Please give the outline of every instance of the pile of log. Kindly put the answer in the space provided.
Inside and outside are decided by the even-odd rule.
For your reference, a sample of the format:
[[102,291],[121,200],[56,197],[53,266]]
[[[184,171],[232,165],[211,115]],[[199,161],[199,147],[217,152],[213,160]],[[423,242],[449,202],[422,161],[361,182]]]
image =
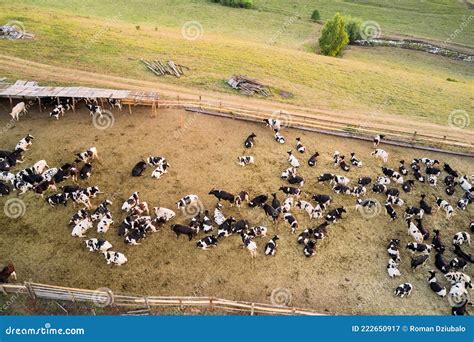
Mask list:
[[268,87],[260,83],[256,80],[243,75],[234,75],[226,81],[232,88],[239,90],[242,94],[251,96],[257,94],[267,97],[272,95]]
[[185,66],[178,64],[171,60],[165,63],[161,61],[157,60],[147,60],[141,59],[141,62],[153,73],[158,76],[170,75],[175,76],[179,78],[180,76],[184,75],[183,69],[189,70],[189,68]]

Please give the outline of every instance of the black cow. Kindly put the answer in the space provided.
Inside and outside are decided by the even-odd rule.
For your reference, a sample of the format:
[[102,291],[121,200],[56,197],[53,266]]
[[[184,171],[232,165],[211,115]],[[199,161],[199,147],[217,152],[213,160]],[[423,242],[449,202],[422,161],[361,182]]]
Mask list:
[[268,196],[266,195],[261,195],[257,196],[248,202],[249,207],[256,207],[264,203],[268,200]]
[[212,195],[213,195],[218,199],[219,203],[222,199],[223,200],[230,202],[232,204],[233,204],[235,200],[235,196],[230,193],[223,190],[215,189],[213,189],[207,194]]
[[143,160],[141,160],[133,167],[132,172],[132,176],[135,177],[139,177],[147,167],[147,163]]
[[171,227],[171,229],[177,236],[178,239],[181,234],[186,235],[187,235],[189,239],[190,242],[192,239],[197,233],[196,229],[189,226],[178,224],[173,224]]

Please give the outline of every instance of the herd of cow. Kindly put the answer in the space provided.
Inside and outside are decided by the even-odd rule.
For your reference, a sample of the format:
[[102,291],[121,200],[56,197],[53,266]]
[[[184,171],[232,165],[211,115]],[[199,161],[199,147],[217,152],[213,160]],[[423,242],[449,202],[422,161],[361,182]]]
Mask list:
[[[397,169],[387,167],[389,154],[379,147],[385,136],[379,135],[374,138],[374,150],[371,155],[382,160],[381,174],[374,178],[367,176],[358,178],[352,187],[350,177],[329,172],[320,174],[316,179],[318,183],[329,182],[335,195],[349,195],[355,197],[355,208],[364,213],[372,211],[379,205],[377,200],[363,198],[370,191],[385,195],[385,211],[393,221],[398,219],[396,208],[406,206],[403,216],[407,226],[407,233],[414,239],[405,247],[412,252],[411,267],[415,270],[426,263],[432,250],[436,251],[435,266],[452,285],[449,291],[437,280],[435,270],[429,273],[428,284],[435,293],[442,297],[448,295],[453,308],[452,314],[464,314],[472,285],[470,277],[463,272],[467,265],[474,262],[474,257],[463,250],[463,245],[471,243],[468,231],[460,231],[452,239],[454,258],[449,261],[443,259],[446,248],[441,239],[440,230],[434,229],[432,243],[427,242],[431,233],[423,224],[423,216],[434,214],[429,198],[423,194],[417,204],[409,205],[400,197],[401,191],[408,194],[417,183],[430,187],[438,187],[438,177],[445,171],[444,185],[447,196],[453,196],[457,187],[464,193],[454,207],[445,199],[439,197],[433,198],[433,206],[444,211],[448,220],[458,211],[462,212],[474,201],[473,188],[469,177],[458,172],[445,163],[441,170],[439,161],[428,158],[413,159],[408,169],[402,159]],[[267,224],[275,224],[282,218],[292,234],[298,233],[296,240],[303,248],[303,256],[310,257],[315,256],[317,241],[328,237],[328,229],[345,215],[346,209],[342,206],[330,209],[333,197],[323,193],[314,194],[310,200],[303,200],[301,194],[306,180],[298,174],[301,164],[296,154],[289,150],[286,157],[289,165],[279,176],[290,184],[279,187],[285,198],[280,201],[276,192],[270,194],[259,194],[251,197],[246,190],[235,195],[221,189],[213,189],[208,193],[218,199],[212,215],[204,209],[198,196],[193,194],[186,195],[176,202],[176,208],[182,211],[188,222],[171,224],[171,229],[177,236],[186,235],[190,241],[202,231],[205,235],[198,238],[194,245],[204,250],[216,246],[232,234],[240,235],[242,246],[248,250],[253,258],[258,254],[258,238],[266,236],[269,229],[264,225],[251,226],[248,220],[227,216],[222,203],[226,202],[240,209],[244,203],[251,208],[261,208],[269,220]],[[65,205],[70,201],[83,207],[76,212],[69,222],[73,236],[82,238],[95,224],[99,237],[87,239],[85,245],[88,250],[102,252],[108,264],[122,265],[128,261],[123,253],[111,250],[113,245],[103,237],[114,222],[109,208],[113,202],[107,199],[94,208],[90,200],[101,194],[98,186],[84,187],[77,185],[78,178],[87,179],[92,175],[92,161],[99,158],[97,148],[93,147],[76,154],[73,161],[57,167],[50,167],[43,159],[29,167],[13,173],[12,169],[24,161],[23,156],[33,143],[34,137],[28,134],[11,150],[0,151],[0,196],[9,195],[14,189],[20,195],[30,190],[42,196],[49,190],[58,190],[56,185],[70,179],[74,184],[61,186],[60,191],[44,198],[50,206]],[[133,192],[121,207],[126,216],[116,231],[128,245],[138,245],[149,235],[177,216],[174,210],[162,207],[154,207],[151,215],[148,203],[141,200],[139,192]],[[132,169],[131,176],[140,177],[148,166],[155,167],[151,177],[160,178],[170,166],[165,157],[151,156],[138,162]],[[389,259],[387,270],[390,277],[402,276],[398,268],[400,260],[400,240],[392,239],[388,246]],[[353,167],[362,168],[364,163],[352,152],[348,161],[339,151],[333,153],[334,166],[347,174]],[[310,219],[322,219],[323,223],[301,230],[294,209],[306,212]],[[275,141],[281,144],[287,143],[280,131],[282,124],[278,119],[266,119],[264,123],[273,130]],[[277,255],[279,235],[275,235],[264,244],[263,253],[268,256]],[[395,288],[395,294],[400,297],[409,296],[414,286],[407,282]],[[61,100],[56,103],[51,116],[57,118],[69,105],[69,101]],[[255,146],[257,137],[253,132],[244,140],[244,147],[250,151]],[[239,165],[246,166],[256,162],[252,154],[237,157]],[[295,148],[300,157],[305,155],[306,149],[301,139],[297,137]],[[315,152],[307,160],[308,167],[315,167],[318,163],[319,152]],[[92,116],[94,110],[101,110],[99,106],[87,103]],[[469,230],[474,231],[474,222],[470,222]],[[402,188],[392,187],[392,182]],[[18,116],[17,111],[11,112]]]

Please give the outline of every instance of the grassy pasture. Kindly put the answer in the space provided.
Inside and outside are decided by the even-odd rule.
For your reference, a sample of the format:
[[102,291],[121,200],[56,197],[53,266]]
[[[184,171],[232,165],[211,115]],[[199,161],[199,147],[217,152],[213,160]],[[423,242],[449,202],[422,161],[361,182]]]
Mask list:
[[[111,10],[96,11],[97,16],[77,16],[82,12],[79,7],[74,14],[65,10],[46,8],[45,3],[41,6],[0,4],[0,22],[16,19],[21,21],[38,36],[32,41],[0,41],[0,47],[3,54],[51,64],[145,80],[157,80],[199,89],[232,93],[222,80],[235,72],[251,75],[276,88],[286,90],[295,94],[294,98],[286,99],[275,96],[274,100],[315,108],[353,112],[379,112],[425,118],[435,123],[446,124],[450,112],[456,109],[470,110],[472,103],[472,86],[473,72],[470,63],[458,62],[421,53],[383,48],[369,49],[351,47],[342,59],[324,57],[302,49],[280,46],[271,46],[252,39],[244,40],[234,36],[205,29],[202,40],[192,41],[183,39],[180,28],[160,26],[156,32],[153,24],[141,24],[140,30],[136,30],[134,25],[125,19],[133,17],[130,13],[119,18],[111,18]],[[184,78],[158,78],[147,71],[139,62],[139,58],[164,59],[171,58],[180,63],[191,67],[191,72]],[[0,72],[12,78],[24,78],[21,68],[3,68],[0,64]],[[263,25],[259,32],[271,38],[273,28],[267,28]],[[210,5],[211,11],[234,11],[238,10]],[[254,11],[240,11],[254,15],[275,15],[271,13]],[[260,27],[257,23],[250,22],[246,27]],[[281,36],[296,30],[291,26]],[[449,83],[448,78],[459,81]],[[188,6],[203,6],[201,3]]]

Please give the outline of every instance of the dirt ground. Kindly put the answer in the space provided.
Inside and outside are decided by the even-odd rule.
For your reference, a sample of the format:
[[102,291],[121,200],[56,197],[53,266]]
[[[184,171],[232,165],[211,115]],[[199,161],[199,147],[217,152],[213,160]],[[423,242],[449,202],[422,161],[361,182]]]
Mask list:
[[[27,205],[24,215],[16,220],[0,215],[0,263],[13,260],[20,280],[91,289],[107,287],[118,293],[161,295],[205,295],[231,299],[270,303],[272,291],[279,289],[291,299],[290,305],[343,314],[450,314],[448,300],[438,298],[426,284],[427,271],[434,268],[434,253],[425,266],[413,273],[410,269],[410,253],[402,248],[401,278],[389,279],[386,270],[387,259],[386,244],[390,238],[401,238],[402,246],[411,241],[402,218],[392,223],[383,212],[373,218],[366,218],[354,210],[355,197],[334,195],[327,184],[316,184],[316,176],[324,172],[335,172],[331,157],[335,149],[347,155],[354,150],[365,166],[347,173],[353,181],[363,175],[374,177],[380,173],[380,162],[370,158],[371,143],[293,130],[283,130],[288,144],[280,145],[275,142],[270,130],[262,125],[190,113],[179,110],[160,110],[156,118],[150,118],[148,109],[134,108],[134,115],[116,111],[114,127],[103,130],[95,129],[86,111],[68,112],[59,121],[51,120],[46,114],[32,110],[12,128],[1,133],[1,149],[12,149],[19,139],[29,133],[35,136],[34,145],[26,154],[26,161],[16,171],[44,158],[52,168],[72,161],[75,153],[92,146],[98,147],[100,162],[94,162],[92,177],[87,181],[80,181],[80,185],[98,185],[105,194],[94,200],[94,205],[106,198],[113,199],[114,227],[105,234],[116,250],[124,253],[130,261],[122,267],[107,266],[102,255],[86,251],[81,239],[71,237],[67,222],[75,211],[72,205],[52,208],[32,192],[19,197]],[[286,153],[299,135],[309,151],[299,156],[302,166],[299,173],[307,180],[303,188],[307,197],[317,192],[331,194],[334,200],[331,208],[342,205],[349,209],[345,219],[329,227],[329,236],[317,246],[315,258],[305,258],[295,238],[281,221],[276,227],[267,221],[261,209],[225,207],[225,214],[250,220],[251,225],[266,225],[269,229],[269,236],[257,239],[258,257],[252,261],[248,252],[240,246],[240,236],[232,236],[223,240],[216,249],[202,252],[184,237],[177,239],[167,225],[137,246],[127,246],[115,232],[125,215],[119,210],[123,202],[133,191],[139,191],[142,199],[152,205],[175,209],[175,201],[187,194],[198,194],[205,208],[212,210],[217,200],[206,193],[214,186],[235,193],[245,190],[254,195],[275,192],[283,183],[279,175],[287,166]],[[474,211],[472,205],[464,212],[459,212],[448,222],[442,212],[427,217],[424,221],[428,229],[440,228],[447,246],[455,232],[467,230]],[[461,172],[473,174],[472,160],[418,151],[385,146],[390,155],[389,166],[398,167],[398,160],[426,156],[446,161]],[[150,155],[166,156],[171,165],[170,172],[158,180],[149,177],[153,169],[147,169],[141,178],[131,178],[130,171],[137,161]],[[442,185],[435,189],[425,185],[417,185],[415,192],[401,196],[409,204],[417,204],[420,193],[445,195]],[[263,245],[276,231],[281,237],[276,257],[266,257],[263,253]],[[393,288],[404,282],[410,282],[415,286],[411,298],[394,298]],[[302,229],[319,224],[322,220],[310,221],[305,212],[294,210]],[[256,164],[243,168],[237,165],[236,157],[244,154],[254,155]],[[258,136],[256,146],[250,151],[243,149],[243,141],[252,131]],[[315,150],[321,154],[316,168],[309,168],[306,161]],[[2,108],[0,123],[2,129],[10,122],[7,112]],[[179,213],[172,223],[184,223],[189,220]],[[366,198],[373,198],[383,202],[383,196],[369,192]],[[450,201],[453,205],[462,194],[459,188]],[[17,193],[0,199],[1,208],[9,198],[17,197]],[[88,239],[99,235],[91,229],[87,234]],[[474,248],[467,245],[464,250],[473,254]],[[472,264],[465,271],[472,275]],[[447,250],[446,257],[451,258],[453,254]],[[402,217],[402,209],[397,208],[398,214]]]

